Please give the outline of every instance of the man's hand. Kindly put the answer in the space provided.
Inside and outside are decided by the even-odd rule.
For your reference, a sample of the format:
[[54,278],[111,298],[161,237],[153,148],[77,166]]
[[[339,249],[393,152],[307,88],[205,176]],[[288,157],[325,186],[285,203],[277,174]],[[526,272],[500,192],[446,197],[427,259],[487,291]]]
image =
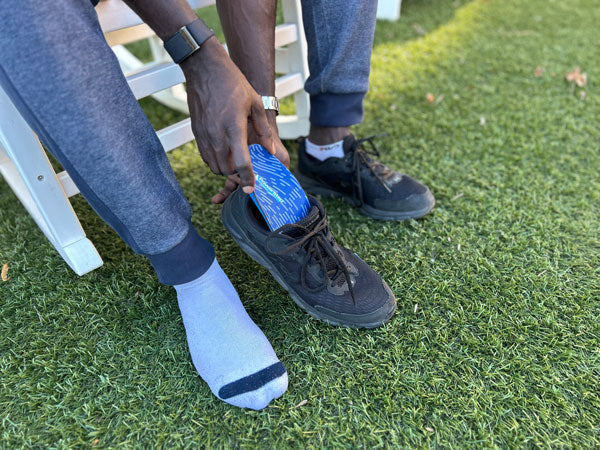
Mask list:
[[[277,0],[217,0],[216,4],[231,58],[240,69],[254,89],[262,95],[275,95],[275,31]],[[276,133],[277,128],[274,111],[266,111],[273,131],[276,151],[276,155],[283,164],[289,167],[289,155]],[[222,203],[237,186],[235,177],[229,177],[223,190],[212,198],[213,203]],[[250,128],[248,134],[249,144],[262,142]]]
[[[192,126],[202,157],[214,173],[228,175],[238,172],[245,192],[252,192],[254,184],[254,176],[250,162],[247,144],[247,135],[248,123],[256,135],[259,142],[274,154],[276,150],[271,135],[271,131],[260,98],[237,67],[232,61],[216,38],[211,37],[199,49],[180,64],[187,82],[188,102],[191,114]],[[156,33],[164,42],[182,27],[194,21],[198,17],[185,0],[124,0]]]
[[[275,111],[271,110],[267,110],[266,113],[268,122],[269,122],[275,146],[275,155],[289,170],[290,164],[290,160],[288,152],[286,148],[283,144],[278,134],[278,130],[276,120],[277,115]],[[255,134],[253,129],[249,129],[248,134],[248,143],[251,144],[255,143],[259,143],[258,136]]]
[[[276,115],[274,111],[268,110],[266,112],[269,123],[270,123],[276,150],[275,156],[289,169],[290,165],[290,159],[287,150],[281,141],[277,132]],[[240,178],[236,175],[230,175],[227,179],[223,188],[219,193],[215,194],[212,198],[212,204],[218,204],[223,203],[232,192],[237,188],[240,183]],[[248,145],[252,144],[259,143],[258,138],[254,132],[253,128],[248,128]]]
[[248,129],[252,130],[258,143],[264,146],[270,153],[275,154],[276,150],[271,129],[261,99],[229,57],[216,38],[210,38],[201,49],[180,64],[185,75],[192,127],[202,157],[214,174],[231,175],[237,172],[245,192],[249,193],[253,191],[254,177],[248,150]]

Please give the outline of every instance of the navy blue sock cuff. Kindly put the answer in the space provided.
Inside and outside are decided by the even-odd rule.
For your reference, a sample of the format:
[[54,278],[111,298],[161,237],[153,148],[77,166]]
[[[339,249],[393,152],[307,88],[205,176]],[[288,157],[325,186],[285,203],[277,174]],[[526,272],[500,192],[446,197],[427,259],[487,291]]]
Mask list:
[[362,122],[363,116],[363,100],[366,93],[335,94],[329,93],[321,93],[310,96],[311,103],[310,120],[311,124],[323,127],[344,127],[354,125]]
[[181,242],[171,249],[164,253],[153,255],[146,255],[153,266],[161,283],[168,285],[176,285],[186,283],[195,280],[206,272],[213,262],[215,258],[215,253],[211,244],[199,236],[192,224],[190,223],[188,234]]
[[218,393],[219,398],[225,400],[235,396],[256,390],[262,387],[271,381],[283,375],[286,371],[285,367],[280,361],[270,366],[255,373],[221,387]]

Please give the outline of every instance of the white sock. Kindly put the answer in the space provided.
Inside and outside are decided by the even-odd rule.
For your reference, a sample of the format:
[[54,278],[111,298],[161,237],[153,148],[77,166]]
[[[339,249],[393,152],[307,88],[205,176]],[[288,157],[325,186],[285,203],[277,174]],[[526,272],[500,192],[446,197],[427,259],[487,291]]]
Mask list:
[[186,331],[188,344],[194,366],[215,395],[226,402],[236,406],[259,410],[265,407],[274,399],[280,396],[286,391],[288,384],[287,372],[265,336],[248,315],[241,302],[235,289],[215,259],[208,271],[194,281],[175,286],[179,305]]
[[322,161],[332,157],[343,158],[344,154],[343,144],[344,140],[341,140],[332,144],[322,145],[315,144],[306,139],[305,144],[306,152],[313,157]]

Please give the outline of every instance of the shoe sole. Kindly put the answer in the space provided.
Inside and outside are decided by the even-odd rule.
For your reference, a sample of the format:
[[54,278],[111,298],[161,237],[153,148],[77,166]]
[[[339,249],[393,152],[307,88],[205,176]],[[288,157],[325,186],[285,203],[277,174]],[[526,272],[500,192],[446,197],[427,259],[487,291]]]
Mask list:
[[[435,204],[435,200],[431,192],[428,189],[427,196],[429,203],[426,207],[419,210],[398,212],[382,210],[375,208],[365,204],[358,208],[361,213],[374,219],[388,221],[399,221],[411,219],[417,219],[422,217],[429,213],[433,208]],[[356,207],[356,203],[353,197],[339,192],[332,189],[328,186],[303,175],[296,169],[294,175],[305,191],[310,194],[331,197],[340,198]]]
[[[294,302],[311,316],[330,325],[341,326],[358,329],[369,329],[376,328],[381,326],[391,319],[396,309],[396,302],[391,302],[391,308],[387,308],[389,301],[378,310],[363,316],[363,317],[376,316],[380,316],[381,312],[385,312],[384,318],[373,321],[362,322],[359,317],[341,313],[337,315],[331,315],[326,312],[316,308],[305,302],[302,298],[292,287],[288,286],[283,277],[278,270],[267,258],[262,255],[260,250],[246,237],[244,231],[239,228],[233,217],[226,202],[221,211],[222,221],[225,227],[233,239],[251,259],[267,269],[282,288],[286,290]],[[393,294],[385,282],[383,282],[385,289],[388,294],[388,299],[393,298]],[[346,315],[346,320],[342,317]]]

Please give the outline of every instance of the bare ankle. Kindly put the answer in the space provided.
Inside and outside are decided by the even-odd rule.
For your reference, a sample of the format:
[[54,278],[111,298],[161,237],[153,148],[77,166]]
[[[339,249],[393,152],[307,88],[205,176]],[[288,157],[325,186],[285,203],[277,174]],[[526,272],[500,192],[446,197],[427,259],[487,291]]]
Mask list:
[[322,127],[314,125],[311,125],[309,134],[308,138],[310,142],[319,145],[325,145],[340,141],[350,134],[350,127]]

